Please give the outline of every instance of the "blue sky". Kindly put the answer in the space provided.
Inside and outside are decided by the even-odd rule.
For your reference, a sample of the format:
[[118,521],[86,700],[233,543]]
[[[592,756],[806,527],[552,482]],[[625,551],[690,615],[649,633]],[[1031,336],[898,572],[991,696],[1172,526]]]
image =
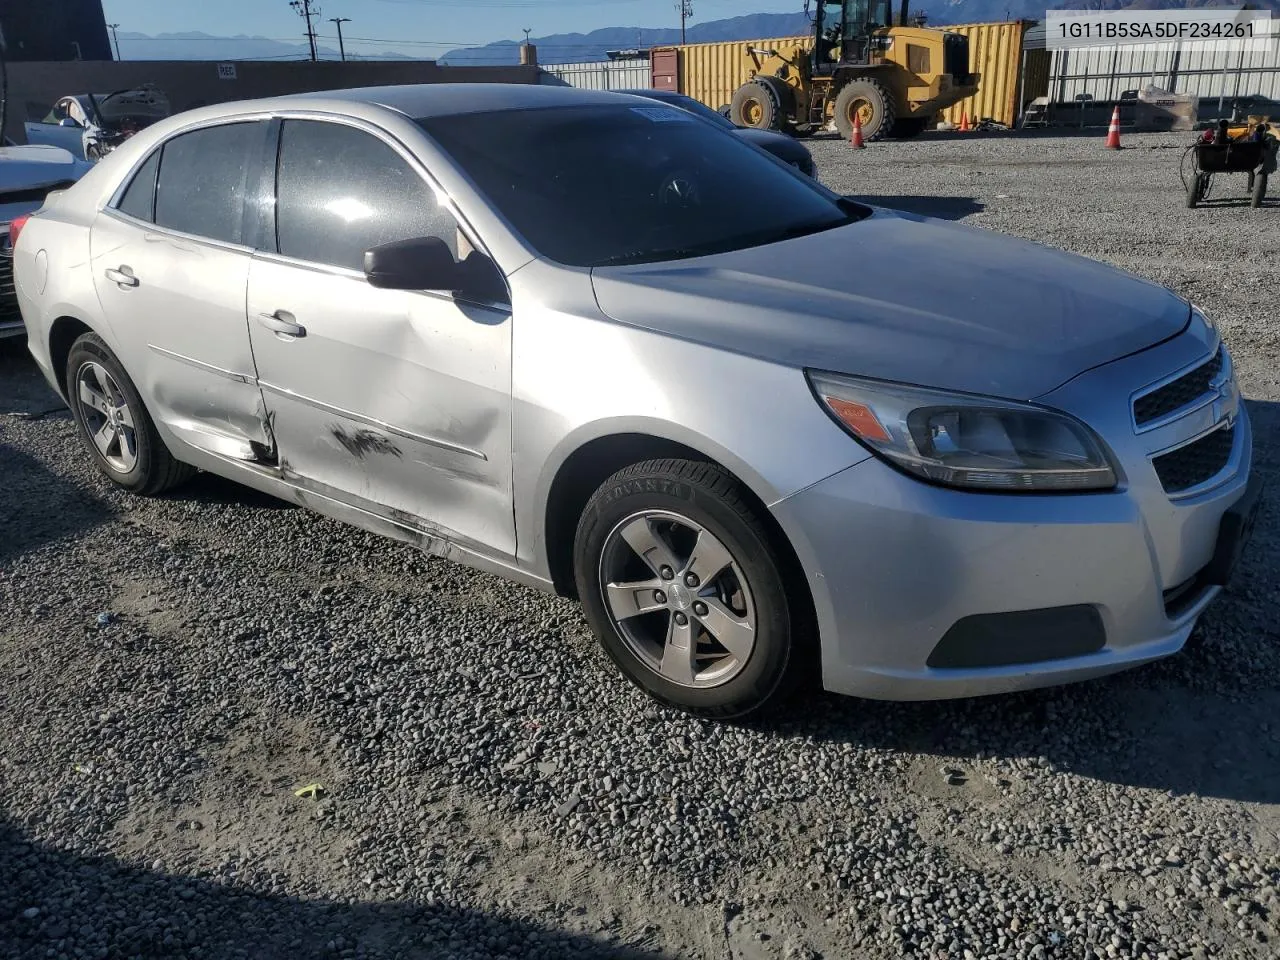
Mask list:
[[[330,17],[348,17],[353,21],[342,26],[346,38],[374,38],[392,42],[364,43],[351,39],[347,48],[358,52],[395,51],[429,57],[459,46],[477,45],[503,39],[523,39],[523,28],[531,28],[534,36],[568,32],[584,32],[608,26],[679,27],[678,0],[318,0],[323,15],[317,31],[327,38],[335,36]],[[108,22],[118,23],[120,31],[154,34],[195,31],[221,36],[243,34],[302,41],[304,24],[286,0],[102,0]],[[695,23],[752,13],[797,11],[803,0],[691,0]],[[325,40],[332,47],[337,40]]]

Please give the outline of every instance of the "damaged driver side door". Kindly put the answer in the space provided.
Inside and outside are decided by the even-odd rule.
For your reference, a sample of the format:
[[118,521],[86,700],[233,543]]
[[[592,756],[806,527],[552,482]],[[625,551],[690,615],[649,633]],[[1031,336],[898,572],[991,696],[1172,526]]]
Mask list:
[[281,475],[293,485],[425,534],[428,548],[447,554],[449,543],[500,558],[515,555],[511,489],[511,310],[505,302],[474,302],[448,293],[374,288],[363,273],[364,252],[394,241],[436,237],[457,257],[471,248],[464,230],[405,149],[375,128],[352,119],[285,119],[279,122],[279,151],[274,189],[274,248],[258,250],[251,266],[247,304],[253,351],[277,446]]

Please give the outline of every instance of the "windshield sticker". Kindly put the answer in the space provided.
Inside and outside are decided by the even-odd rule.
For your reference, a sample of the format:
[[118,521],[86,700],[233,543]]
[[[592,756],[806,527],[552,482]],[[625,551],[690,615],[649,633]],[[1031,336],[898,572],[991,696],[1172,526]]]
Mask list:
[[654,107],[635,107],[629,108],[634,112],[643,116],[655,123],[664,122],[692,122],[694,118],[692,114],[680,109],[662,106]]

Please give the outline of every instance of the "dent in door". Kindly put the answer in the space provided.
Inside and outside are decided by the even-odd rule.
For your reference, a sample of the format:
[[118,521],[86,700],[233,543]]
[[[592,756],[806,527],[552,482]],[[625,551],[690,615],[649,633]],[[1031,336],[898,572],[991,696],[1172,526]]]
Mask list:
[[[184,442],[218,455],[243,460],[261,459],[261,452],[273,449],[250,346],[245,311],[249,254],[175,236],[105,213],[96,218],[91,234],[92,275],[102,308],[120,344],[120,358],[146,399],[149,413]],[[123,285],[110,281],[107,272],[125,269],[138,283]]]

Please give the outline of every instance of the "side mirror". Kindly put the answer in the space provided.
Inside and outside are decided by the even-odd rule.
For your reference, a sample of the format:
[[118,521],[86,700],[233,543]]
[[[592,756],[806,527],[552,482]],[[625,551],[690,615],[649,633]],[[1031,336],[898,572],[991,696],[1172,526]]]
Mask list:
[[72,127],[77,128],[81,126],[77,121],[70,117],[63,117],[59,122],[58,126],[66,128]]
[[506,282],[492,259],[474,250],[461,262],[456,260],[446,243],[438,237],[426,237],[388,243],[366,251],[364,258],[364,270],[369,283],[376,288],[416,291],[446,291],[471,300],[496,303],[507,301]]
[[364,268],[367,279],[372,286],[383,289],[410,290],[455,291],[461,284],[462,270],[444,241],[436,237],[426,237],[388,243],[369,250],[364,254]]

